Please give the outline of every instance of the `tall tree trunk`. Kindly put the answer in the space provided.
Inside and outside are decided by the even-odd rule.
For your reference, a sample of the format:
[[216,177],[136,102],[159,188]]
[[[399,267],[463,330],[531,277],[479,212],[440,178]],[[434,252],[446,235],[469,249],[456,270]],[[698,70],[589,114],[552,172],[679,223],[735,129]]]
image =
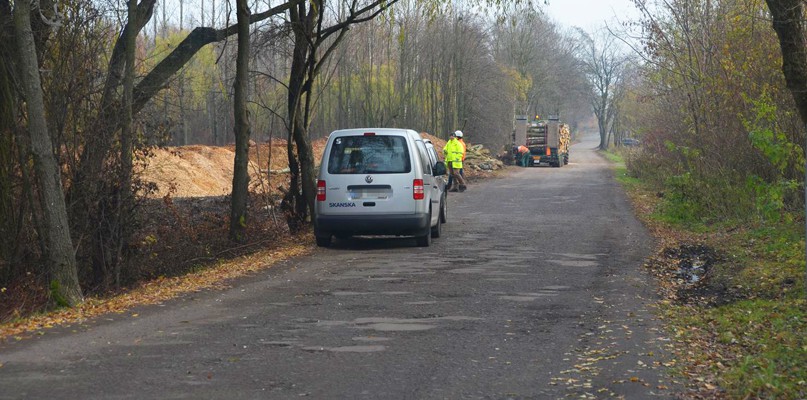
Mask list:
[[[5,42],[0,42],[0,260],[12,260],[14,251],[18,242],[18,234],[19,230],[15,224],[16,207],[13,186],[13,172],[15,168],[14,117],[19,100],[14,89],[14,79],[9,72],[13,70],[13,60],[17,59],[12,44]],[[13,27],[11,23],[11,10],[7,0],[0,1],[0,37],[13,37]],[[8,269],[4,273],[10,275],[13,271]],[[4,274],[0,274],[0,279],[4,278]]]
[[[807,127],[807,44],[805,38],[804,8],[802,0],[765,0],[773,18],[773,27],[778,36],[783,57],[783,71],[787,86],[794,99],[803,124]],[[807,175],[805,175],[805,198],[807,199]],[[805,287],[807,288],[807,271],[805,271]],[[805,230],[807,230],[807,222],[805,222]],[[804,172],[807,174],[807,164]],[[807,200],[805,206],[807,211]],[[807,296],[807,289],[804,295]]]
[[46,261],[48,268],[51,290],[51,300],[60,305],[72,306],[84,301],[78,279],[76,262],[69,230],[66,207],[62,190],[60,171],[54,152],[45,117],[45,110],[35,44],[30,19],[31,3],[27,1],[19,1],[15,3],[14,21],[19,60],[19,74],[27,106],[28,124],[35,167],[37,174],[44,217],[45,232],[42,232],[45,237],[47,248]]
[[[128,246],[130,231],[130,214],[133,208],[133,196],[131,183],[133,175],[133,144],[134,140],[133,103],[133,93],[135,69],[136,38],[138,34],[134,29],[130,29],[124,38],[125,42],[126,64],[123,77],[122,115],[123,119],[120,139],[121,157],[121,166],[117,205],[117,222],[115,228],[118,239],[116,246],[117,253],[114,268],[114,282],[116,286],[120,286],[120,275],[123,258],[123,252]],[[128,0],[128,20],[135,20],[137,12],[137,0]]]
[[807,44],[805,40],[804,8],[802,0],[765,0],[773,17],[773,27],[778,36],[783,58],[782,68],[788,88],[793,96],[803,123],[807,126]]
[[248,175],[248,159],[250,128],[247,111],[247,96],[250,53],[249,32],[249,21],[250,11],[246,0],[237,0],[236,4],[237,8],[238,46],[236,62],[236,73],[234,87],[234,107],[235,123],[234,127],[235,139],[235,154],[233,183],[231,203],[230,240],[240,242],[245,240],[244,234],[246,226],[249,176]]
[[[296,142],[298,152],[301,145],[305,144],[307,133],[304,126],[303,99],[307,71],[306,64],[310,44],[309,39],[312,27],[305,4],[301,4],[290,10],[291,21],[294,38],[294,46],[288,88],[288,115],[289,127],[288,142],[291,149],[292,142]],[[306,160],[298,159],[297,155],[290,151],[290,173],[292,177],[292,184],[289,189],[285,203],[287,207],[289,228],[294,232],[300,230],[307,218],[307,204],[303,195],[306,182],[302,172]]]

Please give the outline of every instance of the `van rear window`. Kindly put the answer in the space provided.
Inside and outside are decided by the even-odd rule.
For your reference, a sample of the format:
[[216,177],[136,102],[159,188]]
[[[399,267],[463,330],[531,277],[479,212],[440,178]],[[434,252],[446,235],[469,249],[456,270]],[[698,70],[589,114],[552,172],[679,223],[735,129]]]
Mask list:
[[377,135],[373,136],[345,136],[334,139],[328,159],[328,174],[362,174],[407,173],[411,171],[410,158],[406,138],[402,136],[390,136]]

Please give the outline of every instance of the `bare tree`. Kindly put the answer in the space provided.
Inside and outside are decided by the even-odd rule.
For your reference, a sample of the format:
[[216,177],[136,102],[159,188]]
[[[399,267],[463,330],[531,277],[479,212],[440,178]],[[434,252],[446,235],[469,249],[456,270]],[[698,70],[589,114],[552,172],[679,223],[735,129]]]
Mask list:
[[[60,305],[72,306],[84,301],[79,284],[76,264],[70,232],[59,167],[57,163],[47,125],[37,55],[37,50],[31,25],[31,1],[19,1],[15,3],[14,20],[17,47],[19,58],[18,72],[27,107],[28,127],[40,192],[41,205],[44,215],[44,221],[47,264],[49,273],[52,301]],[[40,10],[33,10],[38,14]]]
[[590,102],[598,122],[600,138],[599,149],[606,149],[608,145],[608,135],[614,116],[615,99],[617,92],[616,87],[619,83],[628,59],[626,55],[620,51],[614,37],[604,32],[600,32],[599,36],[592,37],[583,31],[579,31],[585,43],[582,56],[586,75],[591,85]]
[[[289,130],[288,151],[291,182],[288,194],[284,198],[284,207],[287,211],[289,226],[292,231],[298,231],[313,213],[314,207],[316,178],[314,168],[314,157],[308,130],[311,120],[313,86],[325,63],[334,52],[347,32],[350,26],[372,20],[399,0],[375,0],[360,4],[354,1],[350,3],[345,18],[330,25],[326,25],[325,11],[329,8],[326,0],[315,0],[307,3],[303,2],[289,10],[290,20],[294,42],[288,88],[288,120]],[[296,155],[293,147],[296,143]]]
[[[765,0],[772,15],[773,27],[777,34],[782,52],[783,62],[782,69],[789,89],[794,99],[803,124],[807,125],[807,43],[805,39],[807,32],[805,28],[804,11],[804,0]],[[805,176],[805,198],[807,198],[807,176]],[[807,272],[804,279],[807,286]],[[807,165],[804,171],[807,175]],[[807,221],[804,229],[807,229]]]
[[246,227],[249,174],[248,173],[250,124],[247,112],[247,97],[249,73],[250,51],[250,36],[249,21],[250,11],[246,0],[236,0],[237,11],[238,45],[236,68],[234,104],[235,124],[234,128],[236,141],[234,167],[233,183],[231,201],[231,217],[229,233],[231,240],[239,242],[244,240],[244,231]]

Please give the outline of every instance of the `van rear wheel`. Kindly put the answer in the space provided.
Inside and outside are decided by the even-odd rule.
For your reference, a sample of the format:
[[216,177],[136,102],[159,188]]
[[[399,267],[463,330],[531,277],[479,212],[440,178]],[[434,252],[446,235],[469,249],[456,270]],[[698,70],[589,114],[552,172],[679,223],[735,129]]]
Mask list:
[[[427,228],[425,234],[420,236],[416,236],[416,242],[418,247],[429,247],[431,243],[432,236],[432,232],[431,228]],[[431,221],[431,212],[428,217],[427,221]]]
[[317,246],[322,247],[328,247],[330,246],[332,241],[332,236],[330,235],[326,235],[328,236],[315,236]]
[[431,228],[431,237],[434,238],[438,238],[441,236],[441,232],[442,222],[440,218],[438,216],[437,223],[435,226]]
[[431,243],[431,230],[430,230],[424,235],[416,237],[417,246],[420,247],[429,247]]

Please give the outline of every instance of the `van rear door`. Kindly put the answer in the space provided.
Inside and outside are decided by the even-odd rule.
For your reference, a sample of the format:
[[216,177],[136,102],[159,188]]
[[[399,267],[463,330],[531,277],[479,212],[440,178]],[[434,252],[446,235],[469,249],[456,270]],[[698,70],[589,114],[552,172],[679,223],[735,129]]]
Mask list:
[[413,213],[415,207],[413,174],[414,169],[409,140],[405,135],[366,133],[356,135],[335,136],[330,144],[322,176],[325,181],[325,201],[319,204],[319,212],[324,215],[377,214],[402,214]]

